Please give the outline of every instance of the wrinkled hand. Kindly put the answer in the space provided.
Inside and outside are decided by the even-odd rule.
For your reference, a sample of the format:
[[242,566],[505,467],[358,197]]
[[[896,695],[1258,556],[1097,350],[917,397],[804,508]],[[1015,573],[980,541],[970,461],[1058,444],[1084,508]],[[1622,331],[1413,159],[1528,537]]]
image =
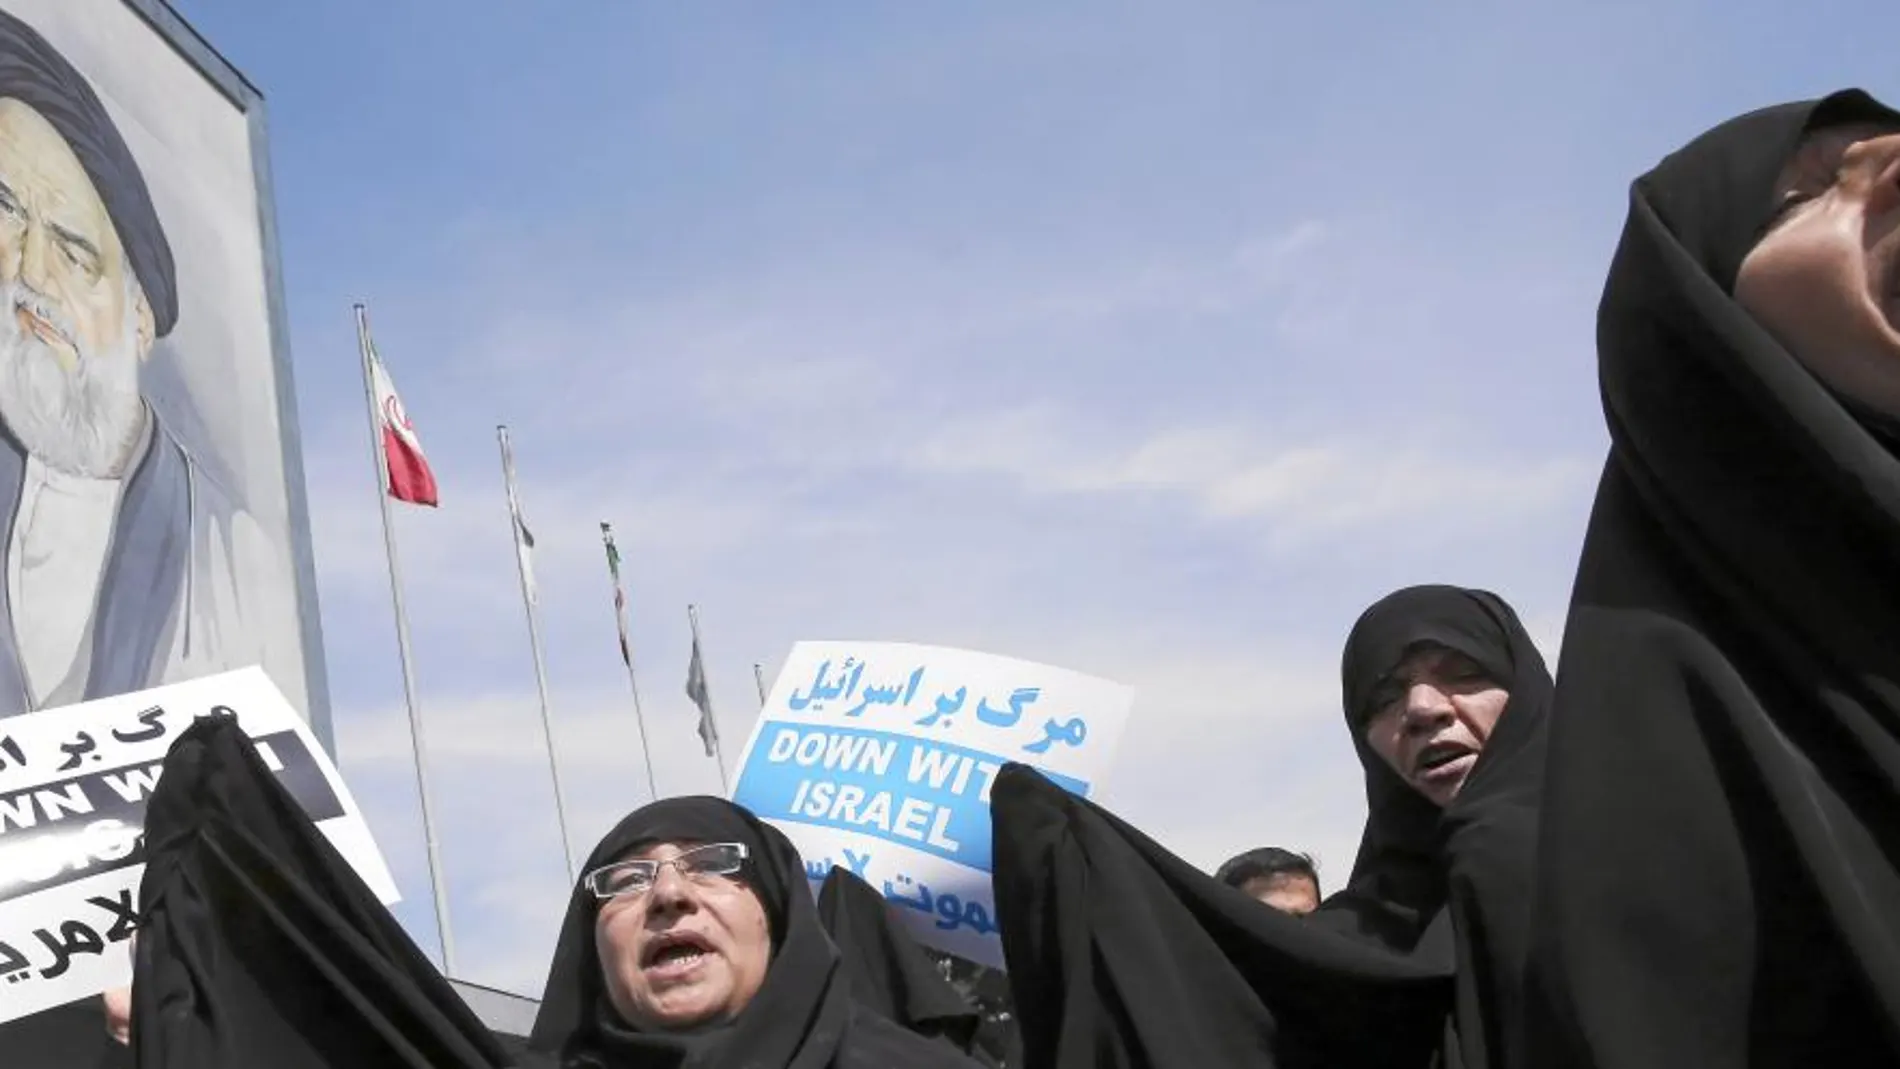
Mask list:
[[129,1045],[132,1007],[131,994],[131,986],[127,986],[109,989],[102,994],[107,1032],[120,1044]]
[[[102,1000],[107,1032],[120,1044],[129,1046],[132,1011],[132,989],[130,983],[121,987],[109,989],[102,994]],[[128,953],[136,955],[137,933],[134,932],[128,942]]]

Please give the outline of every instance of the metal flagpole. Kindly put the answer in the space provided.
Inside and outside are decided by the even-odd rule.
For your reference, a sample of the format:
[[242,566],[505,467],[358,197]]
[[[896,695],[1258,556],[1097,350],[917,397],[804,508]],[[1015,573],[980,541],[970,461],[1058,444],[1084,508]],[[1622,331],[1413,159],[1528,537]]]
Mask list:
[[762,664],[755,662],[753,666],[755,681],[761,708],[765,706],[767,699],[767,692],[762,673]]
[[657,781],[649,746],[647,726],[644,719],[633,659],[628,612],[620,566],[621,562],[610,523],[601,521],[600,526],[614,584],[614,603],[623,657],[627,671],[646,770],[648,774],[651,798],[658,800]]
[[548,756],[558,824],[566,870],[571,884],[577,877],[565,814],[564,794],[558,770],[558,760],[551,723],[551,715],[543,651],[538,622],[537,597],[528,552],[533,546],[532,536],[522,516],[516,482],[510,438],[506,426],[500,425],[497,431],[510,516],[511,536],[515,544],[517,561],[528,626],[546,748]]
[[[713,710],[710,695],[709,683],[706,688],[706,702],[704,714],[712,722],[714,753],[721,777],[722,790],[728,798],[731,793],[723,753],[722,739]],[[689,603],[688,613],[694,647],[700,660],[702,673],[704,673],[705,658],[704,647],[702,643],[696,606]]]
[[384,413],[380,412],[373,369],[373,351],[365,305],[357,303],[354,308],[370,424],[373,461],[377,478],[376,486],[384,533],[403,682],[427,855],[445,976],[458,976],[447,896],[447,886],[442,864],[426,770],[426,743],[416,697],[409,630],[400,575],[399,557],[391,517],[388,465],[384,442]]

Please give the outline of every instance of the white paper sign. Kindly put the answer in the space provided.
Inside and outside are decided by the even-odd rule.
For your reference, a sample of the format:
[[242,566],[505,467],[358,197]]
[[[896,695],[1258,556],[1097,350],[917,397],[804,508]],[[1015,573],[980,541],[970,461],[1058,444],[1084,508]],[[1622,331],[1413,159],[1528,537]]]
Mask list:
[[233,713],[267,765],[384,904],[400,900],[394,882],[348,789],[300,716],[258,667],[0,721],[0,1021],[12,1020],[131,982],[132,964],[127,941],[135,924],[137,892],[144,870],[141,842],[146,805],[171,745],[196,718],[221,707]]
[[914,937],[930,946],[991,966],[1002,967],[991,878],[990,784],[1004,763],[1031,764],[1066,789],[1086,798],[1097,794],[1132,708],[1133,692],[1125,686],[1051,666],[970,651],[918,645],[863,642],[800,642],[794,647],[747,744],[733,800],[784,830],[805,856],[809,878],[818,883],[835,866],[848,868],[882,891]]

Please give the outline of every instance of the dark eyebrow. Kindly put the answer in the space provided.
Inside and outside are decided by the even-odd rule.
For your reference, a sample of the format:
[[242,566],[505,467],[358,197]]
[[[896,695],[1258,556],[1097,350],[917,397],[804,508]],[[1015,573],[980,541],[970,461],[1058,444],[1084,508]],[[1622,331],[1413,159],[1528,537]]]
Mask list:
[[1405,693],[1406,683],[1395,669],[1380,679],[1371,689],[1368,695],[1367,706],[1362,714],[1367,720],[1376,715]]
[[51,223],[48,228],[53,230],[63,242],[80,247],[97,261],[102,261],[103,257],[96,245],[86,238],[56,223]]
[[1845,153],[1852,141],[1828,141],[1829,130],[1812,132],[1786,164],[1777,180],[1769,213],[1756,236],[1757,243],[1776,231],[1793,218],[1800,208],[1819,197],[1838,183]]

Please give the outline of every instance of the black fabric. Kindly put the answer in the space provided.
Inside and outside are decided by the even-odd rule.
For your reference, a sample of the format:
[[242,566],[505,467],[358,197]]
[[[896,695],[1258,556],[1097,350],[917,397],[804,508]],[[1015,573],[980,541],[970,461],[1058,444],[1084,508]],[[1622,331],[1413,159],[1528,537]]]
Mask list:
[[981,1024],[981,1013],[948,981],[924,949],[894,921],[884,897],[868,883],[846,869],[834,866],[820,887],[816,906],[825,931],[838,950],[855,998],[866,1007],[920,1035],[943,1041],[960,1052],[974,1055],[973,1045]]
[[99,994],[94,995],[23,1017],[0,1023],[0,1061],[9,1069],[83,1069],[96,1065],[100,1069],[131,1068],[130,1050],[110,1036]]
[[1426,1065],[1452,997],[1447,971],[1274,910],[1192,866],[1099,806],[1063,790],[1027,766],[1010,764],[993,784],[994,876],[999,921],[1027,1066],[1042,1069],[1233,1067],[1405,1067]]
[[173,255],[146,184],[134,156],[88,81],[45,38],[14,16],[0,10],[0,99],[15,99],[34,108],[62,135],[86,172],[111,219],[129,264],[152,308],[158,337],[169,334],[179,311]]
[[489,1069],[510,1064],[492,1037],[268,770],[232,716],[221,714],[197,720],[172,746],[146,813],[147,867],[141,887],[141,914],[133,989],[133,1048],[139,1069],[340,1069],[344,1068]]
[[[1526,948],[1542,757],[1551,697],[1549,672],[1514,613],[1495,595],[1446,586],[1400,591],[1365,612],[1349,639],[1342,669],[1346,716],[1366,771],[1369,817],[1358,861],[1347,887],[1306,919],[1283,915],[1192,867],[1099,807],[1063,792],[1026,767],[1010,766],[999,775],[992,794],[998,910],[1029,1065],[1065,1069],[1093,1066],[1348,1066],[1507,1065],[1519,1041],[1513,1025]],[[1415,645],[1428,642],[1463,651],[1511,691],[1510,701],[1457,800],[1442,813],[1403,784],[1362,742],[1365,698]]]
[[528,1037],[498,1030],[491,1033],[510,1064],[537,1069],[554,1069],[555,1059],[534,1050],[529,1041]]
[[782,833],[731,802],[711,797],[662,799],[630,814],[601,840],[586,862],[584,873],[621,859],[643,846],[661,842],[742,842],[750,852],[742,877],[759,897],[771,928],[774,955],[764,983],[747,1007],[731,1021],[679,1035],[637,1031],[621,1019],[608,1000],[594,933],[599,902],[580,880],[575,883],[530,1041],[537,1051],[559,1051],[563,1066],[615,1069],[686,1066],[710,1069],[811,1069],[866,1066],[967,1067],[972,1064],[948,1048],[911,1033],[856,1005],[836,950],[822,930],[798,851]]
[[1557,693],[1538,884],[1534,1019],[1539,1065],[1557,1067],[1888,1065],[1900,1063],[1900,592],[1900,468],[1891,449],[1730,297],[1740,264],[1770,215],[1772,184],[1808,128],[1845,119],[1900,120],[1863,93],[1754,111],[1707,132],[1638,180],[1598,313],[1599,372],[1612,449],[1600,484],[1573,592]]
[[136,1060],[129,1045],[119,1043],[116,1039],[108,1038],[103,1045],[98,1059],[94,1064],[93,1069],[136,1069]]

